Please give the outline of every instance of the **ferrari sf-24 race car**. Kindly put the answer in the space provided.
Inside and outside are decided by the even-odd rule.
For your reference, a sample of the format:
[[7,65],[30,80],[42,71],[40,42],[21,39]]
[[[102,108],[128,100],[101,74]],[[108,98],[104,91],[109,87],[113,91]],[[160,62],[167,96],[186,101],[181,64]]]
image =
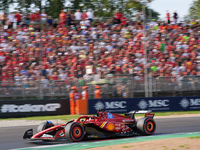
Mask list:
[[[131,136],[139,134],[142,135],[153,135],[156,129],[156,124],[153,118],[155,114],[149,113],[152,111],[148,111],[144,110],[146,111],[132,111],[123,115],[116,114],[108,112],[100,111],[98,111],[96,116],[92,116],[86,115],[81,116],[76,120],[72,120],[66,123],[65,123],[58,125],[54,125],[51,121],[47,121],[40,124],[37,129],[37,133],[33,135],[33,129],[30,129],[26,131],[23,137],[24,139],[37,140],[41,140],[45,141],[61,139],[61,138],[65,138],[69,141],[71,142],[75,142],[80,141],[84,139],[95,138],[107,138],[125,136]],[[135,114],[139,114],[137,113],[144,113],[145,115],[146,116],[137,120],[135,118]]]

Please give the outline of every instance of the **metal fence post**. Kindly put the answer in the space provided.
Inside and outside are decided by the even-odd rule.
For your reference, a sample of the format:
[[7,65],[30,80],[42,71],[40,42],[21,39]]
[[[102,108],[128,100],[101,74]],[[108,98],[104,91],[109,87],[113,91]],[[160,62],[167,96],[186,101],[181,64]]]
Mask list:
[[131,84],[130,83],[131,88],[130,86],[130,92],[131,94],[130,95],[132,99],[134,96],[134,92],[135,92],[133,88],[134,83],[132,82],[134,82],[134,78],[132,77],[130,78]]
[[25,99],[25,88],[22,83],[22,95],[24,101]]
[[153,82],[152,77],[152,75],[150,75],[148,76],[149,82],[148,81],[149,85],[149,97],[152,97],[152,93],[153,93],[152,87],[153,83],[151,82]]
[[43,98],[43,96],[42,83],[40,79],[38,82],[38,88],[39,92],[38,90],[39,98],[41,101]]

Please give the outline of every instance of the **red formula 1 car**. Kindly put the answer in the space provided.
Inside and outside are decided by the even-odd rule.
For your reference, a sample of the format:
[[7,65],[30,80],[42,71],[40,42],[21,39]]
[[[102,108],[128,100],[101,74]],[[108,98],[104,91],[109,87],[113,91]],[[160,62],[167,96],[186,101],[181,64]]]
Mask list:
[[[40,124],[37,129],[37,133],[33,135],[33,129],[30,129],[26,131],[23,137],[24,139],[37,140],[42,140],[44,141],[61,139],[62,138],[66,138],[67,140],[72,142],[75,141],[75,142],[90,138],[106,138],[124,136],[132,136],[137,134],[146,135],[153,135],[156,129],[156,124],[154,120],[153,121],[154,114],[151,114],[150,111],[132,111],[124,115],[121,115],[102,111],[98,111],[96,116],[92,116],[84,115],[80,117],[76,120],[72,120],[66,123],[65,123],[58,125],[54,125],[51,121],[47,121],[43,123]],[[137,113],[144,113],[146,117],[136,120],[135,118],[135,114]]]

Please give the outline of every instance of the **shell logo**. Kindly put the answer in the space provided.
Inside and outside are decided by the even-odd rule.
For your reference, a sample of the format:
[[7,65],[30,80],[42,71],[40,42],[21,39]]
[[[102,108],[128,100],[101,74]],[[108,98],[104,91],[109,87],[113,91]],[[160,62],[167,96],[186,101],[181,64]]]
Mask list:
[[112,123],[108,123],[107,128],[110,132],[111,131],[114,129],[114,125]]

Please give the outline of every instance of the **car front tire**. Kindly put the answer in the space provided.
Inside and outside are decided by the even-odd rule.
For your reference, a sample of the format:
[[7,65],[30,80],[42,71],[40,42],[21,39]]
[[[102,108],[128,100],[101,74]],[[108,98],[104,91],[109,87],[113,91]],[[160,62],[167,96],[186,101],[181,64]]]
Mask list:
[[67,124],[65,128],[65,136],[68,141],[73,142],[77,142],[82,140],[84,136],[84,131],[83,126],[79,123],[75,122],[71,122]]

